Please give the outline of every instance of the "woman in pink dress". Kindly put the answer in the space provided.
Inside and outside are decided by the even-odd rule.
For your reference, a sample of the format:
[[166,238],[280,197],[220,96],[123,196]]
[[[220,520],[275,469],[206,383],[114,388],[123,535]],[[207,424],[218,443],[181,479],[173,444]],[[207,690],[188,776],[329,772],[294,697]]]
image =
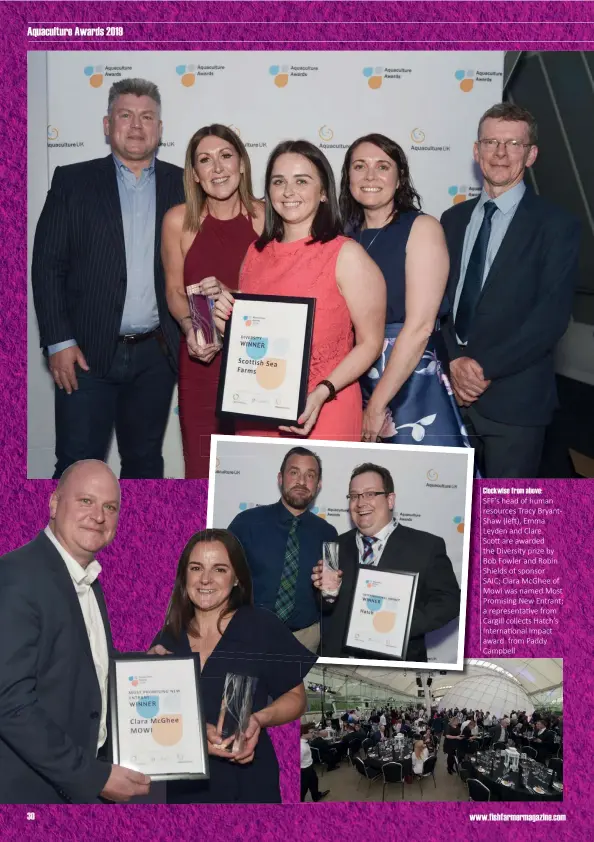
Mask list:
[[[361,437],[362,399],[358,379],[381,353],[385,320],[386,288],[381,271],[360,245],[342,235],[333,174],[329,162],[321,151],[307,141],[297,140],[280,143],[271,154],[266,171],[266,209],[264,233],[248,249],[240,274],[240,290],[245,293],[316,298],[307,402],[296,426],[278,426],[259,421],[257,426],[237,419],[235,433],[247,435],[287,435],[310,436],[315,439],[359,441]],[[219,329],[223,332],[234,302],[230,290],[223,290],[217,299],[215,308]]]

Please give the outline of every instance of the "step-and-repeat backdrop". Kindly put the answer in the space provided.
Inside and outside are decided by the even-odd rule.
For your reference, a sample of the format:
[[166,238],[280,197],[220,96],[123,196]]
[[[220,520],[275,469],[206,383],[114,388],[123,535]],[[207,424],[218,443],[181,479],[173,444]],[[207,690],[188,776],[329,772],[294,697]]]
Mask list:
[[[349,445],[322,442],[303,442],[305,446],[317,453],[322,462],[322,488],[311,511],[333,524],[340,535],[353,528],[348,511],[347,496],[351,472],[358,465],[369,462],[385,466],[393,476],[396,495],[395,515],[400,523],[415,529],[426,531],[443,538],[462,593],[461,619],[465,619],[470,514],[472,490],[472,455],[464,449],[423,447],[405,449],[389,446],[359,444]],[[216,457],[211,469],[208,504],[208,525],[225,529],[238,513],[257,506],[276,502],[280,497],[277,477],[285,453],[295,445],[294,441],[217,437],[213,441],[213,454],[216,446]],[[463,641],[459,635],[458,621],[427,635],[429,663],[437,664],[454,664],[463,657]]]
[[[268,155],[277,142],[303,136],[325,151],[338,177],[346,149],[356,137],[372,132],[382,132],[401,144],[409,158],[412,175],[426,211],[437,216],[453,204],[478,194],[481,177],[471,157],[479,117],[502,97],[503,52],[146,52],[62,52],[29,54],[29,118],[28,217],[30,244],[55,167],[109,154],[102,127],[110,84],[128,77],[142,77],[158,83],[162,96],[163,140],[159,157],[182,166],[187,142],[199,127],[217,121],[238,131],[251,156],[256,192],[263,195],[263,176]],[[28,462],[30,478],[50,477],[54,469],[53,385],[39,351],[35,317],[30,307],[29,320]],[[183,477],[183,465],[176,398],[174,400],[164,448],[166,476]],[[118,458],[114,448],[110,462],[117,470]]]

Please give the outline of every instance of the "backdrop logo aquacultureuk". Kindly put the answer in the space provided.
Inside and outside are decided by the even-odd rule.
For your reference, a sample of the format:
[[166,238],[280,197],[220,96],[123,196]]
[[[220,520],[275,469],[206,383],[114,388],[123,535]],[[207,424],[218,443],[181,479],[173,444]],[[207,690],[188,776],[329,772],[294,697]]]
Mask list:
[[327,142],[332,140],[334,136],[334,132],[329,126],[325,125],[320,127],[318,132],[320,139]]
[[474,86],[475,70],[460,70],[455,71],[455,77],[459,84],[461,90],[466,93],[470,92]]
[[363,74],[367,79],[368,86],[372,89],[379,89],[382,85],[384,69],[383,67],[372,67],[368,66],[363,69]]
[[424,142],[425,138],[425,134],[423,130],[419,128],[412,129],[411,136],[413,143],[419,144]]
[[98,88],[102,86],[104,78],[104,66],[100,65],[96,66],[86,66],[84,69],[84,74],[88,79],[91,87]]
[[59,132],[57,128],[48,124],[47,129],[47,140],[52,141],[57,140],[59,136]]

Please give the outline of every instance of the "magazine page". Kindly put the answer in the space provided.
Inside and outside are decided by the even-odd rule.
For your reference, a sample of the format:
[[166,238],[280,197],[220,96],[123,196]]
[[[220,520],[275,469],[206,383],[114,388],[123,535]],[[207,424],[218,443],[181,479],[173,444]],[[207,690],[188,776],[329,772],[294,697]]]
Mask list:
[[5,105],[2,372],[2,482],[8,509],[0,547],[0,840],[171,838],[198,832],[230,839],[392,839],[402,835],[444,839],[589,839],[592,818],[588,753],[594,545],[594,186],[591,168],[594,60],[592,9],[588,3],[427,3],[355,2],[35,3],[2,3],[3,101]]

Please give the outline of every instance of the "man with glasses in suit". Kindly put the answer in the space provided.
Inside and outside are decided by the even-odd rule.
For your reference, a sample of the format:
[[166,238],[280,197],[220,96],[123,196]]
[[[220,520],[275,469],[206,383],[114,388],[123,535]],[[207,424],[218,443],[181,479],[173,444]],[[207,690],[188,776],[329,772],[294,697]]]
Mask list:
[[143,79],[124,79],[111,86],[103,130],[112,151],[107,157],[56,168],[35,235],[32,268],[33,293],[40,334],[55,385],[56,466],[53,478],[58,478],[69,465],[81,459],[105,459],[114,428],[120,456],[122,478],[163,478],[162,446],[175,382],[180,329],[168,310],[160,251],[162,220],[168,209],[184,201],[183,170],[156,158],[162,131],[160,94],[156,85]]
[[557,405],[553,351],[568,327],[577,275],[579,244],[579,222],[567,212],[539,196],[524,182],[526,171],[537,161],[537,124],[530,111],[506,102],[491,107],[481,118],[473,153],[484,179],[481,197],[450,207],[441,217],[450,256],[450,273],[447,290],[451,310],[443,331],[450,358],[451,383],[481,459],[479,466],[484,476],[513,478],[538,476],[546,428]]
[[[427,661],[425,634],[442,627],[460,615],[460,589],[442,538],[398,523],[394,516],[395,497],[393,477],[385,467],[365,462],[352,472],[348,493],[349,511],[355,528],[339,537],[339,562],[342,578],[337,574],[335,585],[340,588],[333,610],[322,619],[322,636],[320,654],[325,657],[357,657],[377,659],[389,657],[371,652],[364,653],[347,648],[344,643],[349,617],[351,603],[359,570],[364,567],[386,570],[418,572],[417,588],[405,660],[412,662]],[[322,589],[322,563],[313,569],[312,579],[316,587]]]

